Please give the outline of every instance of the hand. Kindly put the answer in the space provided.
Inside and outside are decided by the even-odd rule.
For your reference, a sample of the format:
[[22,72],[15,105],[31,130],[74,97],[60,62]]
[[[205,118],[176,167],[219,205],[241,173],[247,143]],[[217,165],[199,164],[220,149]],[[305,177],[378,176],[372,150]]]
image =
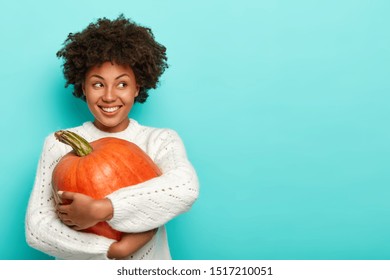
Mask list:
[[64,202],[63,204],[57,204],[57,212],[58,216],[63,223],[71,227],[76,230],[82,230],[93,226],[99,222],[108,220],[112,218],[113,212],[113,208],[110,199],[100,199],[96,200],[89,196],[80,193],[68,192],[58,192],[60,200]]
[[137,251],[153,238],[158,229],[154,229],[149,231],[137,233],[124,233],[120,241],[115,242],[111,245],[107,254],[107,257],[111,259],[124,259],[133,254]]

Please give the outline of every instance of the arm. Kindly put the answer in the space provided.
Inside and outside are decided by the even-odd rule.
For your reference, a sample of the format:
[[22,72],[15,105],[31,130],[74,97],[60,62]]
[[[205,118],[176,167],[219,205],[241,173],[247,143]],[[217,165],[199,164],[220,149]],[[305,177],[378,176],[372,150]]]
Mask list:
[[198,182],[196,174],[192,166],[188,161],[182,141],[174,131],[159,129],[141,139],[139,143],[147,143],[145,149],[162,171],[163,175],[143,183],[118,190],[109,195],[104,199],[94,200],[89,197],[88,201],[83,200],[82,195],[68,192],[62,193],[62,198],[72,200],[71,204],[58,207],[59,212],[65,214],[60,216],[64,223],[74,227],[78,230],[86,228],[95,224],[100,221],[107,221],[113,228],[123,232],[142,232],[157,228],[190,208],[198,196]]
[[[104,221],[110,218],[104,213],[111,213],[111,217],[113,211],[111,202],[107,199],[96,200],[84,194],[69,192],[59,192],[61,200],[65,200],[70,204],[57,205],[57,213],[62,222],[76,230],[81,230],[87,228],[96,224],[97,222]],[[112,243],[108,250],[107,257],[111,259],[123,259],[133,254],[151,240],[158,229],[148,231],[139,233],[124,233],[120,241]],[[78,222],[73,222],[73,220],[77,220]]]
[[189,210],[197,198],[199,190],[198,178],[194,169],[188,160],[184,146],[180,138],[175,131],[165,129],[158,129],[140,139],[139,143],[148,143],[144,147],[146,151],[161,170],[163,175],[140,184],[118,190],[107,196],[113,204],[113,218],[107,221],[112,227],[118,230],[126,232],[140,232],[159,227],[178,215]]
[[52,192],[51,181],[52,172],[56,164],[59,160],[68,150],[62,147],[63,145],[56,141],[52,135],[46,139],[38,166],[35,182],[30,198],[27,210],[25,224],[26,241],[32,247],[52,256],[62,259],[105,259],[110,246],[115,241],[110,239],[93,234],[76,231],[63,224],[57,216],[54,199]]
[[111,259],[124,259],[133,254],[141,248],[148,242],[152,239],[154,235],[157,231],[157,229],[151,230],[146,232],[138,233],[125,233],[122,237],[122,239],[118,242],[113,243],[110,247],[107,256]]

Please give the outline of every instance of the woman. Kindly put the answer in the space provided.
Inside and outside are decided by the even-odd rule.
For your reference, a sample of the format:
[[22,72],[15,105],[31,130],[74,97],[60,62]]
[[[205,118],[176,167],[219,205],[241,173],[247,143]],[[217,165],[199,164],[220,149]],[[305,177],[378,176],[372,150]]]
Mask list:
[[[68,192],[59,193],[60,197],[72,203],[64,205],[56,204],[51,185],[51,178],[54,167],[63,156],[70,151],[69,147],[56,140],[53,133],[46,138],[38,166],[35,183],[29,202],[26,217],[26,239],[29,245],[45,253],[60,259],[171,259],[165,227],[167,222],[181,213],[188,211],[198,196],[198,180],[195,171],[187,158],[184,146],[178,134],[174,130],[147,127],[128,117],[134,102],[144,103],[147,99],[149,90],[157,87],[159,78],[167,67],[166,48],[156,41],[150,29],[138,25],[121,15],[116,20],[99,19],[80,32],[68,35],[63,48],[56,55],[64,60],[63,68],[67,86],[73,84],[75,96],[85,100],[94,118],[93,122],[87,122],[80,126],[68,129],[80,135],[90,142],[105,137],[117,137],[133,142],[146,152],[162,171],[161,176],[133,186],[126,187],[114,192],[103,199],[97,200],[83,194]],[[113,228],[125,233],[120,241],[81,231],[101,221],[105,221]]]

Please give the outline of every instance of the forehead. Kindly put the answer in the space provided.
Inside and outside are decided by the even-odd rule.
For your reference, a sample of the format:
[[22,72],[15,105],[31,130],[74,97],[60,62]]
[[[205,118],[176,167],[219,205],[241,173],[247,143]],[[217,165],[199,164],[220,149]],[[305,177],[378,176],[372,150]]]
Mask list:
[[118,64],[114,62],[107,61],[99,65],[92,66],[87,72],[86,74],[86,78],[96,75],[100,76],[104,78],[113,78],[126,74],[131,77],[135,77],[133,71],[130,66]]

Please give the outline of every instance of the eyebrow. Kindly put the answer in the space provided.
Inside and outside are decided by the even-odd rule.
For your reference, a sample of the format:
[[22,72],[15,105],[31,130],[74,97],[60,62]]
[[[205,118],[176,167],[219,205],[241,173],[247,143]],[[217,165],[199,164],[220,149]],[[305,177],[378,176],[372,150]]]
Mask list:
[[[115,78],[115,80],[117,80],[125,76],[128,76],[129,78],[129,75],[125,73],[123,74],[122,74]],[[95,74],[94,74],[89,77],[95,77],[100,79],[105,80],[102,76]]]

